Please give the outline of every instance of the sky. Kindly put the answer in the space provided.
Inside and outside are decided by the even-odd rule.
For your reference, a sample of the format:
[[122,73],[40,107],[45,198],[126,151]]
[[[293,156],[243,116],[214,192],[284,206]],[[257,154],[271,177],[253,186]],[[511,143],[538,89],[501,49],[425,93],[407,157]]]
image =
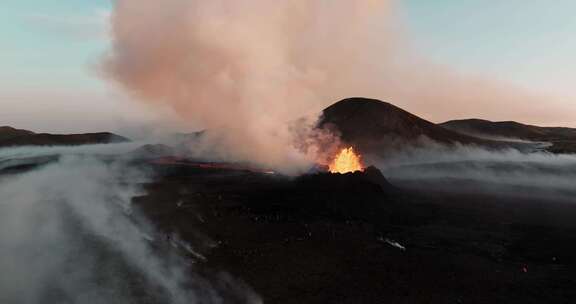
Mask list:
[[[38,1],[28,0],[2,0],[0,8],[0,124],[39,131],[54,132],[81,132],[105,130],[121,130],[136,121],[148,121],[154,119],[149,110],[129,101],[127,97],[98,74],[98,63],[109,48],[108,20],[112,5],[109,0],[92,0],[88,1],[68,0]],[[484,76],[540,93],[562,96],[566,111],[576,108],[576,96],[571,87],[576,77],[576,19],[572,16],[576,8],[576,2],[569,0],[498,0],[403,0],[399,2],[400,20],[413,48],[435,62],[447,65],[460,72]],[[545,122],[526,122],[576,126],[576,122],[550,120]],[[427,113],[414,113],[425,117]]]
[[84,132],[119,129],[130,122],[146,115],[106,82],[99,74],[98,63],[109,47],[108,27],[111,4],[109,0],[92,0],[88,1],[66,0],[43,1],[23,0],[3,0],[0,6],[0,70],[0,125],[4,125],[44,132]]
[[576,8],[576,2],[569,0],[548,1],[544,0],[495,0],[491,1],[473,0],[439,0],[435,1],[417,0],[404,0],[403,20],[408,22],[408,26],[417,46],[426,49],[426,55],[440,62],[449,62],[461,70],[493,75],[500,79],[528,87],[538,87],[548,92],[572,95],[572,84],[576,78],[576,20],[573,13]]

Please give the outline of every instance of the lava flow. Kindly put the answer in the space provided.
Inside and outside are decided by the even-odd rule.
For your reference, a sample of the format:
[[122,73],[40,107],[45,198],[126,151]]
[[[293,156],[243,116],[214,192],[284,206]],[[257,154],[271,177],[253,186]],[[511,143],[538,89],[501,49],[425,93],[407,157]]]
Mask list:
[[340,151],[329,166],[329,172],[334,173],[340,173],[342,174],[352,172],[360,171],[364,171],[364,167],[362,163],[361,158],[358,154],[356,154],[353,148],[349,147],[350,148],[345,148]]

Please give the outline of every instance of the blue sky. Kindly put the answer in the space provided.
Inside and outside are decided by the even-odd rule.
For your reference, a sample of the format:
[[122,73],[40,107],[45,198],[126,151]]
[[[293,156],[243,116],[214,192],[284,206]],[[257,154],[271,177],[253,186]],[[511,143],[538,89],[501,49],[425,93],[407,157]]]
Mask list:
[[[66,131],[73,122],[63,122],[60,109],[67,108],[69,116],[85,122],[86,130],[105,127],[126,118],[126,113],[121,113],[126,105],[110,96],[108,85],[96,75],[96,64],[107,48],[106,19],[111,7],[110,0],[57,0],[49,1],[27,0],[3,0],[0,6],[0,91],[0,125],[8,124],[50,131]],[[576,2],[572,0],[400,0],[401,17],[412,44],[417,50],[438,63],[447,64],[460,71],[491,76],[504,81],[545,92],[574,96],[571,87],[576,78],[576,20],[573,16],[576,9]],[[93,118],[99,113],[112,113],[107,121]],[[34,98],[46,97],[54,103],[40,104]],[[31,119],[41,113],[44,120]]]
[[39,5],[39,1],[27,0],[4,0],[0,12],[0,19],[2,23],[0,34],[3,38],[0,42],[0,60],[2,67],[0,74],[2,83],[15,87],[22,86],[26,88],[35,87],[48,87],[66,82],[71,85],[91,86],[96,85],[92,80],[87,69],[89,65],[96,62],[98,57],[106,48],[106,39],[101,31],[105,30],[105,15],[110,9],[110,3],[106,0],[96,0],[84,1],[70,0],[40,1],[45,5]]
[[0,85],[0,125],[7,125],[39,131],[56,132],[82,132],[115,128],[132,115],[126,101],[113,94],[106,83],[97,76],[97,63],[108,47],[108,40],[106,33],[111,4],[108,0],[60,0],[46,1],[24,0],[3,0],[0,9]]

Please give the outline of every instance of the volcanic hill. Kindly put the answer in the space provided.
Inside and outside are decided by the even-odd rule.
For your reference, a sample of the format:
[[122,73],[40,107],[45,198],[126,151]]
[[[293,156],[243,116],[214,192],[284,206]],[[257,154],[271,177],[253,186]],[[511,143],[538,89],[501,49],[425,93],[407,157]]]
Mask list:
[[463,134],[444,128],[410,113],[389,103],[374,99],[356,97],[344,99],[330,106],[323,111],[323,115],[318,127],[334,130],[340,134],[343,141],[356,147],[365,152],[384,149],[388,149],[393,146],[417,143],[420,140],[427,139],[446,144],[452,144],[456,143],[489,146],[498,146],[497,142],[486,140]]

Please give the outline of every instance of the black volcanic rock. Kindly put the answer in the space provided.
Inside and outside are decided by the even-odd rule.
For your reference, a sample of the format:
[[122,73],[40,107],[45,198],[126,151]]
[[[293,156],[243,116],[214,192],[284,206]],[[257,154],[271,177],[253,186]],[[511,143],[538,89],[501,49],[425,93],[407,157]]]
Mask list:
[[313,188],[326,191],[338,192],[360,192],[369,190],[375,192],[391,190],[393,187],[384,176],[378,168],[371,166],[362,171],[357,171],[343,174],[337,173],[331,173],[327,172],[301,176],[297,180],[302,187]]
[[347,143],[359,148],[364,153],[389,147],[394,143],[406,144],[415,142],[423,138],[430,139],[440,143],[450,144],[455,143],[486,145],[495,144],[489,141],[458,133],[441,127],[388,103],[379,100],[364,98],[349,98],[340,101],[325,109],[318,127],[332,129],[341,134],[341,139]]
[[369,168],[364,173],[308,175],[295,179],[243,170],[211,170],[185,167],[144,186],[148,193],[132,201],[160,228],[171,234],[177,233],[207,259],[195,265],[219,272],[225,271],[247,283],[268,303],[545,303],[572,303],[576,297],[574,273],[576,251],[574,218],[576,211],[575,205],[532,198],[508,198],[479,193],[444,193],[442,189],[410,192],[402,186],[396,192],[388,190],[386,181],[375,169]]
[[[404,203],[400,204],[387,181],[376,168],[368,168],[363,172],[344,174],[312,174],[294,178],[245,170],[222,169],[216,170],[184,166],[179,170],[159,170],[159,179],[145,187],[147,194],[133,199],[134,206],[138,206],[159,228],[176,234],[191,244],[196,252],[206,257],[206,261],[196,265],[202,268],[207,267],[209,271],[226,272],[244,281],[263,297],[265,303],[377,303],[388,292],[379,287],[388,272],[381,256],[387,252],[400,253],[378,238],[389,229],[389,223],[419,226],[428,220],[405,211]],[[348,300],[328,296],[337,288],[341,289]],[[347,288],[355,283],[362,284],[362,287]],[[426,209],[426,216],[433,213]]]
[[139,159],[146,159],[163,157],[174,156],[176,153],[175,149],[169,146],[162,144],[147,144],[142,146],[127,154],[128,157]]
[[13,129],[11,128],[3,127],[0,131],[0,147],[23,146],[41,146],[64,145],[75,145],[94,144],[115,143],[126,142],[130,139],[108,132],[76,134],[59,134],[35,133],[30,131]]

